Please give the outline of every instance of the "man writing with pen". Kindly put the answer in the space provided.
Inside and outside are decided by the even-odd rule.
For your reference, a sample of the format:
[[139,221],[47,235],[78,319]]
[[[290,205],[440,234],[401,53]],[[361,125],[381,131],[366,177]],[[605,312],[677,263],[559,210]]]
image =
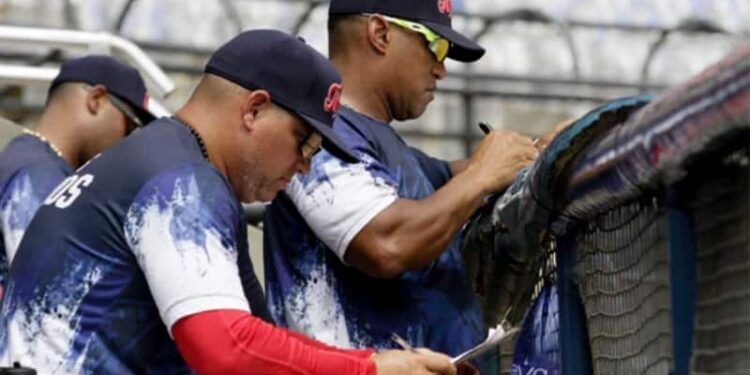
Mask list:
[[[476,298],[469,283],[456,237],[464,222],[483,204],[485,196],[503,190],[511,183],[520,169],[533,163],[539,152],[530,138],[502,128],[489,133],[468,160],[449,163],[431,157],[407,145],[391,126],[391,122],[419,118],[433,99],[437,81],[446,77],[445,58],[468,62],[481,58],[484,49],[450,28],[450,1],[383,0],[379,1],[332,0],[329,11],[329,56],[343,76],[344,88],[334,130],[362,162],[347,165],[329,153],[322,152],[313,159],[310,174],[297,177],[267,210],[264,225],[267,295],[271,313],[277,323],[337,346],[393,348],[392,333],[396,333],[413,346],[424,346],[454,356],[485,340],[487,333]],[[476,363],[483,374],[496,374],[497,357],[487,356]]]

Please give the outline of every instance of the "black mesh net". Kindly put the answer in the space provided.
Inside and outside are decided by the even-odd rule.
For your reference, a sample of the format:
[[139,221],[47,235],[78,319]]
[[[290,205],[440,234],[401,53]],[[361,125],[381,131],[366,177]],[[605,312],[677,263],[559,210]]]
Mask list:
[[579,288],[587,319],[594,374],[668,374],[672,364],[671,309],[668,252],[666,235],[667,224],[665,210],[658,199],[651,197],[644,200],[620,206],[601,215],[576,233],[574,280]]
[[713,166],[711,178],[703,178],[690,201],[694,214],[697,243],[697,272],[696,311],[692,363],[692,374],[750,374],[750,191],[747,153],[741,152],[729,156],[718,166]]

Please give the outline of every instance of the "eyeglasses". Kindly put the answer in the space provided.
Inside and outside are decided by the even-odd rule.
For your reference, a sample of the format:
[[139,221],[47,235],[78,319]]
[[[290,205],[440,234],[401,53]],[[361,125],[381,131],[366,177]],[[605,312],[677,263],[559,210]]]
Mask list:
[[144,126],[142,122],[136,115],[132,109],[125,103],[114,95],[108,94],[108,97],[112,103],[114,107],[118,109],[126,118],[128,123],[127,134],[131,133],[135,130]]
[[322,143],[323,141],[322,136],[317,132],[313,131],[302,140],[300,148],[300,152],[305,161],[309,162],[313,157],[316,154],[321,150]]
[[[402,28],[416,32],[422,35],[426,40],[430,51],[435,57],[438,62],[442,62],[446,59],[452,43],[422,24],[393,17],[387,16],[383,16],[384,19],[389,22]],[[369,16],[371,14],[364,14],[365,16]]]
[[[136,129],[144,126],[143,122],[139,119],[132,108],[120,99],[113,95],[107,92],[107,96],[110,101],[114,107],[124,115],[126,119],[126,134],[130,134]],[[90,91],[93,87],[87,84],[83,84],[85,90]]]

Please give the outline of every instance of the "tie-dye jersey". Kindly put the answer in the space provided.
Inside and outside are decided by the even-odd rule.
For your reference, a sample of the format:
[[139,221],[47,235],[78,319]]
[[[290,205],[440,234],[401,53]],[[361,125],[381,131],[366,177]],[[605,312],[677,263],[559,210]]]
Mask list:
[[268,320],[268,312],[247,251],[246,229],[240,205],[224,177],[204,159],[196,141],[186,127],[171,119],[161,119],[140,130],[90,162],[59,185],[47,198],[29,227],[13,262],[1,316],[7,324],[7,339],[0,345],[0,355],[5,363],[18,361],[35,367],[40,374],[176,374],[191,373],[168,334],[171,326],[182,317],[209,310],[228,309],[251,311],[255,315]]
[[358,164],[345,164],[324,151],[314,158],[311,173],[296,177],[284,194],[280,194],[266,210],[264,226],[266,291],[271,313],[277,323],[302,332],[319,340],[342,347],[362,347],[392,348],[391,332],[396,332],[415,345],[428,347],[451,354],[458,354],[483,340],[486,334],[478,303],[469,285],[462,258],[455,240],[432,265],[422,270],[406,272],[394,279],[373,279],[344,263],[344,254],[354,236],[373,218],[398,198],[421,199],[427,197],[451,178],[449,165],[407,146],[390,125],[369,118],[343,107],[334,125],[334,130],[363,161]]
[[50,148],[48,144],[31,135],[25,134],[14,138],[0,154],[0,234],[2,238],[0,242],[0,300],[8,277],[8,268],[24,233],[31,220],[45,198],[55,186],[73,172],[72,168]]

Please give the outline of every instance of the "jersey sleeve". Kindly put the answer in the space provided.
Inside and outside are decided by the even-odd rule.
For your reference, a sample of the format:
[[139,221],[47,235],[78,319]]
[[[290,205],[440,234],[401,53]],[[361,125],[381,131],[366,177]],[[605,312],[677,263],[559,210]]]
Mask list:
[[21,169],[12,176],[6,183],[0,196],[0,224],[2,229],[5,263],[10,264],[26,229],[48,194],[67,176],[64,172],[50,163],[38,163]]
[[453,176],[450,165],[449,163],[443,160],[435,158],[426,154],[420,150],[413,147],[409,147],[412,152],[419,163],[423,171],[435,190],[439,189],[449,181]]
[[354,237],[377,215],[398,199],[397,176],[378,160],[376,151],[366,142],[349,142],[349,147],[360,157],[360,162],[348,164],[323,151],[313,159],[310,173],[306,175],[297,175],[290,184],[286,192],[308,225],[320,240],[328,246],[343,261],[346,251]]
[[210,166],[202,164],[190,164],[156,175],[143,186],[127,211],[124,226],[125,236],[144,274],[163,321],[170,330],[173,324],[182,317],[205,311],[224,309],[250,311],[248,301],[244,294],[237,261],[238,257],[237,238],[241,214],[239,205],[224,178]]

